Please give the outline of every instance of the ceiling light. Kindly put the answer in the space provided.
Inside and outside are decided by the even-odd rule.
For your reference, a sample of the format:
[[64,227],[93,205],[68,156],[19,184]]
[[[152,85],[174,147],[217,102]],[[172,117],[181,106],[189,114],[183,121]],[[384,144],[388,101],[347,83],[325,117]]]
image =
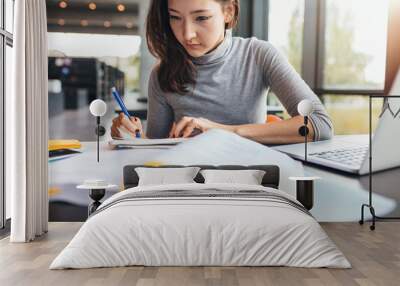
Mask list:
[[55,63],[56,66],[59,67],[63,66],[64,62],[62,58],[56,58]]
[[104,21],[103,25],[105,25],[103,26],[107,28],[111,27],[111,22],[109,21]]
[[88,26],[88,20],[83,19],[83,20],[80,21],[81,26],[85,27]]
[[96,10],[97,6],[94,2],[90,2],[88,5],[88,8],[91,10]]
[[117,6],[117,10],[120,12],[124,12],[126,8],[125,9],[125,5],[121,4],[118,4]]
[[72,62],[72,59],[70,58],[64,58],[64,65],[66,66],[70,66]]
[[59,24],[57,25],[64,26],[65,24],[65,20],[63,19],[58,19],[57,23]]
[[59,3],[59,7],[63,9],[67,7],[68,5],[66,1],[60,1]]

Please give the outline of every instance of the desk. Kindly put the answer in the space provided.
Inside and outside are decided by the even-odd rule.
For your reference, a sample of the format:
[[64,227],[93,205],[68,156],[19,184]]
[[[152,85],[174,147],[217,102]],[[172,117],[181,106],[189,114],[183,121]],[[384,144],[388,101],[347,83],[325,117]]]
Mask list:
[[[80,207],[85,215],[88,205],[91,201],[87,193],[77,190],[76,186],[80,184],[86,179],[102,179],[111,184],[118,185],[122,190],[122,174],[123,166],[130,164],[144,164],[166,150],[156,149],[137,149],[111,150],[106,142],[101,142],[100,149],[100,162],[96,163],[96,142],[82,142],[82,153],[70,158],[49,163],[49,186],[61,190],[49,198],[51,203],[67,202]],[[318,166],[305,164],[305,176],[316,176],[322,178],[314,184],[314,208],[310,211],[318,221],[359,221],[361,204],[368,201],[368,176],[361,176],[351,175]],[[397,204],[400,198],[400,168],[374,174],[374,205],[378,215],[399,215],[400,209]],[[106,192],[106,198],[110,196],[115,192]]]
[[[314,199],[315,197],[314,207],[310,212],[320,221],[358,221],[360,218],[362,204],[368,202],[368,194],[369,188],[368,175],[361,176],[349,174],[320,166],[309,164],[304,164],[306,176],[319,176],[321,179],[314,182]],[[387,215],[394,216],[400,214],[400,209],[397,202],[400,201],[400,168],[397,168],[376,173],[373,174],[373,183],[374,189],[373,200],[377,215]],[[371,218],[369,213],[367,219]]]
[[97,151],[96,142],[82,142],[81,153],[69,158],[51,162],[49,164],[49,188],[51,189],[49,198],[50,202],[50,221],[52,221],[52,215],[59,218],[67,219],[64,215],[59,212],[55,214],[52,205],[57,204],[60,208],[79,213],[76,217],[86,216],[87,211],[87,207],[92,201],[89,197],[87,192],[81,190],[77,190],[76,186],[81,184],[87,179],[105,179],[107,183],[119,186],[118,190],[106,191],[105,199],[122,189],[123,183],[123,178],[122,174],[123,166],[130,164],[143,164],[151,159],[155,155],[163,150],[157,149],[135,149],[111,150],[107,142],[100,142],[100,163],[97,162]]

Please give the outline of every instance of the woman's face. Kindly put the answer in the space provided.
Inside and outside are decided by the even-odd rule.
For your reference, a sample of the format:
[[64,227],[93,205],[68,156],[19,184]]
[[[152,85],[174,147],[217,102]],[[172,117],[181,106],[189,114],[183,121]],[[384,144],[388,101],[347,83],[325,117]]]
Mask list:
[[234,12],[234,7],[230,4],[222,6],[219,2],[212,0],[168,0],[170,23],[171,28],[176,38],[185,49],[190,56],[195,57],[199,57],[204,55],[216,48],[224,40],[225,27],[225,23],[229,23],[233,18]]

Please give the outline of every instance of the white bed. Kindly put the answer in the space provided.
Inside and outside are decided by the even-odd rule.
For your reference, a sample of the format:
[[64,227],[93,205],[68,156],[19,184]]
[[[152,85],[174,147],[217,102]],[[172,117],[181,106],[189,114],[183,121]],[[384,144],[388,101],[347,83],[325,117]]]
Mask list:
[[104,202],[93,216],[89,218],[69,244],[51,264],[50,269],[108,267],[135,265],[156,266],[279,266],[349,268],[350,264],[341,252],[329,238],[314,218],[301,208],[296,200],[286,193],[275,189],[262,186],[230,184],[194,184],[184,184],[134,187],[115,195]]

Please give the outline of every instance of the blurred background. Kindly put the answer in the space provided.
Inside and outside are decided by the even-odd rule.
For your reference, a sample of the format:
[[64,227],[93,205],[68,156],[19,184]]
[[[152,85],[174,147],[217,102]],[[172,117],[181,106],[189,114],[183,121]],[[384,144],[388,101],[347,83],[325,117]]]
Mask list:
[[[384,94],[389,29],[390,0],[350,0],[346,1],[332,0],[241,0],[241,18],[239,26],[235,31],[236,36],[249,37],[254,36],[269,41],[284,53],[290,62],[324,103],[334,122],[336,134],[366,133],[368,129],[368,102],[366,94]],[[110,87],[114,85],[119,89],[131,111],[142,119],[146,118],[147,77],[155,61],[149,53],[144,40],[144,25],[149,1],[99,0],[95,1],[79,0],[47,0],[49,63],[49,98],[50,138],[71,138],[86,141],[95,140],[95,133],[86,131],[95,126],[88,113],[87,105],[97,97],[105,100],[118,111],[110,95]],[[269,113],[287,117],[286,113],[274,95],[270,92],[267,102]],[[111,123],[111,118],[116,114],[114,109],[106,114],[107,128]],[[379,114],[381,104],[375,104],[374,111]]]

